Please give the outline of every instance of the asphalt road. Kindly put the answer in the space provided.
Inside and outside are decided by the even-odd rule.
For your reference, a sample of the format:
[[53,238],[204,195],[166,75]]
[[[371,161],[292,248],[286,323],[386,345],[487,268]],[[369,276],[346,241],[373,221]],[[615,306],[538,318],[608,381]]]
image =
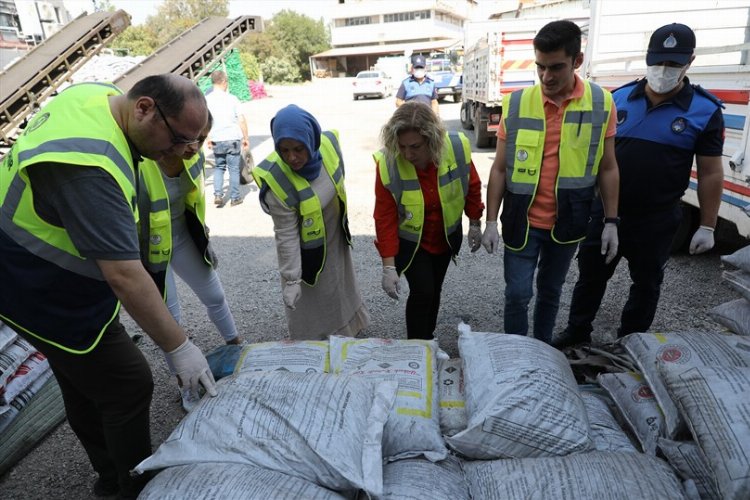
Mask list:
[[[393,302],[380,288],[381,263],[373,244],[374,164],[370,155],[379,148],[378,133],[394,109],[394,97],[353,101],[350,80],[332,80],[311,84],[269,88],[270,98],[247,102],[245,109],[256,163],[273,150],[268,123],[278,109],[292,102],[315,114],[324,129],[339,129],[346,168],[346,184],[349,200],[350,225],[354,238],[354,261],[361,290],[373,321],[366,334],[370,337],[406,338],[403,318],[404,300]],[[239,329],[249,342],[279,340],[287,335],[277,270],[271,218],[261,211],[254,185],[243,187],[244,203],[237,206],[209,207],[207,217],[214,246],[221,259],[219,272]],[[719,243],[713,251],[701,256],[676,255],[668,263],[662,297],[653,326],[654,331],[713,330],[721,328],[708,317],[707,310],[738,296],[721,281],[720,254],[734,252],[744,241],[731,240]],[[441,346],[451,355],[456,356],[456,325],[463,319],[476,331],[502,332],[502,252],[490,256],[482,249],[473,254],[463,249],[456,265],[449,268],[443,291],[441,311],[436,332]],[[0,480],[1,499],[83,499],[92,497],[91,486],[96,478],[85,454],[67,423],[63,423]],[[170,379],[163,357],[148,337],[140,345],[152,366],[156,386],[152,408],[152,439],[154,448],[164,441],[183,415],[175,382]],[[629,285],[627,269],[622,263],[612,280],[595,325],[595,340],[613,340]],[[192,292],[180,282],[179,290],[183,311],[183,324],[204,353],[223,342]],[[566,322],[571,291],[578,274],[573,264],[564,286],[557,332]],[[448,129],[460,131],[459,106],[449,99],[439,108]],[[484,184],[495,153],[491,149],[473,152],[473,159]],[[125,314],[123,320],[131,333],[143,333]],[[212,178],[208,171],[207,188],[211,200]]]

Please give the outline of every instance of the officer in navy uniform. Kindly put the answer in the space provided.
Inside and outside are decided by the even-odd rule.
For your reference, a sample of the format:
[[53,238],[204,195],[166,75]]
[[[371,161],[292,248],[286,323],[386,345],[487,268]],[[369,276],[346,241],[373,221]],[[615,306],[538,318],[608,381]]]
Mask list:
[[396,107],[401,106],[404,102],[414,100],[418,102],[422,102],[430,106],[435,113],[439,115],[438,100],[438,96],[434,81],[430,77],[426,75],[426,61],[423,55],[417,55],[412,58],[412,74],[402,82],[396,94]]
[[616,155],[620,171],[619,224],[619,253],[610,263],[606,264],[600,252],[599,238],[603,221],[601,202],[594,201],[587,239],[580,245],[578,257],[579,277],[574,289],[567,328],[553,344],[560,348],[591,340],[592,325],[607,285],[621,257],[627,258],[632,284],[617,333],[618,338],[633,332],[645,332],[650,328],[657,308],[663,278],[673,239],[681,220],[680,199],[688,187],[694,158],[697,169],[697,191],[700,208],[700,226],[693,236],[689,248],[690,255],[709,251],[714,245],[714,233],[723,187],[723,170],[721,158],[724,138],[723,103],[699,86],[691,84],[685,75],[695,57],[696,37],[687,25],[673,23],[657,29],[651,36],[646,57],[646,78],[634,81],[613,92],[617,113]]

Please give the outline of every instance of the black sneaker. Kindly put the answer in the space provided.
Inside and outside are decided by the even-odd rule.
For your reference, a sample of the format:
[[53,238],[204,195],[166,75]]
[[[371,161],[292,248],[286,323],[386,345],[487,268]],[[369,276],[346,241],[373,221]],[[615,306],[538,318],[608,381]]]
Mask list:
[[112,496],[118,493],[120,489],[117,480],[105,480],[100,477],[95,482],[93,486],[93,492],[96,497],[107,497]]
[[590,334],[582,335],[574,335],[567,329],[566,329],[555,336],[550,345],[559,350],[562,350],[569,347],[584,344],[591,344],[591,338]]

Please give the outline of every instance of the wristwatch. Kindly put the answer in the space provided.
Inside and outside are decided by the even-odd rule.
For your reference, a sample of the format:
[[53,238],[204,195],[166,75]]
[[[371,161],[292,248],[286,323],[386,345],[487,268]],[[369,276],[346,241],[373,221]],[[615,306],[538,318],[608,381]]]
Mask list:
[[620,221],[620,217],[603,217],[605,218],[603,220],[604,224],[611,223],[616,225],[617,226],[619,225]]

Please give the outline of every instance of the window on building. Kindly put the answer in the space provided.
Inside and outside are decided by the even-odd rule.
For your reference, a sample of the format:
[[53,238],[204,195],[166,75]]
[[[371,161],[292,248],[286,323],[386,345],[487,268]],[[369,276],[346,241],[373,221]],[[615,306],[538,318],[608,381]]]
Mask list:
[[368,16],[363,16],[359,17],[346,18],[344,25],[347,26],[353,26],[371,24],[371,18]]
[[384,23],[396,22],[431,19],[431,10],[421,10],[422,11],[399,12],[401,13],[385,14],[384,17]]

